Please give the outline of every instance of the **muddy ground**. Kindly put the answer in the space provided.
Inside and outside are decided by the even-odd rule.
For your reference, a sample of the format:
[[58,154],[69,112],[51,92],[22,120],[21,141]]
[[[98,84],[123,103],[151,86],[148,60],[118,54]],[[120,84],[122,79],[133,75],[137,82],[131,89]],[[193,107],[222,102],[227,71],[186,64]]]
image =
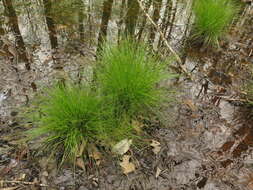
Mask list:
[[48,156],[38,151],[38,142],[24,143],[24,131],[32,127],[30,123],[24,123],[20,121],[20,108],[29,103],[33,95],[39,88],[60,75],[64,78],[60,69],[77,77],[85,59],[88,64],[87,56],[77,55],[69,60],[59,57],[57,69],[47,60],[40,60],[40,64],[34,64],[31,71],[26,71],[24,65],[17,65],[7,59],[0,60],[5,64],[1,64],[0,91],[0,190],[22,189],[63,190],[150,190],[193,190],[197,189],[212,190],[248,190],[253,189],[253,117],[251,112],[252,108],[245,104],[240,88],[249,77],[249,66],[253,64],[253,16],[251,15],[238,29],[232,31],[227,39],[221,42],[219,49],[190,48],[187,52],[185,67],[192,76],[192,81],[182,76],[177,83],[180,90],[179,103],[167,113],[167,117],[172,118],[166,129],[155,125],[149,131],[151,138],[161,143],[161,150],[156,154],[152,151],[152,147],[148,146],[141,149],[134,147],[130,149],[136,169],[132,174],[124,175],[119,165],[119,160],[108,157],[103,158],[99,166],[91,161],[84,163],[84,169],[78,168],[74,169],[66,164],[61,170],[57,170],[57,162],[48,160]]

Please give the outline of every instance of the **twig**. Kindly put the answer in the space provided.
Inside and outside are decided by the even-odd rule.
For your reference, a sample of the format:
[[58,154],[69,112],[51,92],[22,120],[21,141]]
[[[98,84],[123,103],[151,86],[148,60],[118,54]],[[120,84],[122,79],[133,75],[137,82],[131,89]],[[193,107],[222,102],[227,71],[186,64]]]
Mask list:
[[248,102],[247,99],[242,99],[230,98],[222,96],[215,96],[218,97],[226,101],[237,102],[245,102],[243,103]]
[[146,12],[144,7],[143,6],[141,1],[139,0],[137,0],[141,9],[144,13],[145,15],[151,23],[156,29],[159,33],[162,39],[165,43],[165,44],[170,51],[175,57],[177,61],[179,64],[179,66],[184,73],[188,75],[188,77],[192,78],[190,74],[187,71],[182,65],[182,61],[178,54],[173,49],[169,44],[169,43],[165,37],[164,33],[163,33],[159,27],[153,20],[150,15]]
[[0,184],[4,184],[5,183],[9,184],[10,183],[14,183],[28,185],[36,185],[42,187],[46,187],[49,185],[43,184],[39,184],[36,182],[31,182],[21,181],[14,180],[10,181],[0,181]]

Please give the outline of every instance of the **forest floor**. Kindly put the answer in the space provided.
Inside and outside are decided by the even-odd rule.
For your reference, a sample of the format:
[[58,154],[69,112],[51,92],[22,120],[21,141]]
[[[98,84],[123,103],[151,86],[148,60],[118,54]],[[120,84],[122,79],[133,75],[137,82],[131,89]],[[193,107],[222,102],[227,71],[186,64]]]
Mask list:
[[[42,64],[32,65],[32,71],[26,71],[23,64],[16,65],[7,60],[0,60],[5,63],[1,65],[0,90],[0,190],[24,189],[63,190],[91,190],[95,189],[104,190],[190,190],[196,189],[213,190],[242,190],[253,189],[253,117],[248,106],[244,105],[239,94],[239,87],[247,78],[249,65],[253,63],[253,17],[247,20],[239,30],[231,32],[226,40],[222,41],[218,50],[204,49],[200,52],[197,48],[189,50],[185,65],[187,70],[192,76],[192,81],[188,80],[183,77],[179,79],[180,98],[181,102],[167,113],[167,117],[172,118],[167,128],[153,127],[150,133],[153,139],[160,143],[161,150],[155,154],[149,146],[139,150],[135,148],[130,149],[134,158],[133,162],[136,166],[136,170],[126,176],[122,172],[117,159],[104,158],[98,166],[92,162],[84,163],[84,169],[76,168],[74,172],[71,167],[65,166],[58,172],[57,164],[38,151],[38,142],[24,143],[24,131],[31,127],[29,123],[20,123],[20,108],[29,102],[35,92],[42,86],[48,85],[52,78],[59,77],[66,78],[65,73],[59,70],[64,70],[72,76],[79,76],[80,69],[87,71],[89,60],[80,56],[71,57],[71,61],[64,58],[58,57],[63,64],[53,68],[48,59],[40,60]],[[84,59],[88,65],[83,68]]]

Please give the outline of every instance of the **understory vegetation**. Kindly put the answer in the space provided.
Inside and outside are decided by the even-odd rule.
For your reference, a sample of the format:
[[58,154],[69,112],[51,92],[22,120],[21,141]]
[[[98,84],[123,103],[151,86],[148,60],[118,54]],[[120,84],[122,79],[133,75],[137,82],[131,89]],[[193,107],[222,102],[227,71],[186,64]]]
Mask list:
[[189,190],[202,189],[232,190],[243,189],[253,189],[253,169],[252,165],[253,145],[253,0],[29,0],[0,0],[0,7],[0,140],[0,190],[22,189],[65,190],[112,190],[185,189]]
[[238,11],[238,5],[232,0],[196,0],[194,6],[193,10],[195,14],[195,19],[193,29],[193,39],[196,41],[202,41],[204,44],[209,45],[217,45],[218,43],[218,39],[224,34],[228,31],[229,27],[236,15]]
[[45,148],[53,153],[62,152],[62,161],[69,160],[74,160],[80,150],[81,146],[89,147],[92,144],[106,147],[109,149],[117,142],[125,138],[136,139],[142,137],[137,133],[136,128],[133,123],[141,116],[147,117],[158,112],[162,105],[173,99],[166,99],[166,94],[170,92],[164,88],[158,86],[163,79],[173,76],[166,69],[167,64],[149,53],[145,45],[138,44],[130,40],[125,40],[118,45],[106,44],[97,65],[98,73],[97,86],[92,89],[90,85],[64,84],[58,84],[47,90],[45,94],[39,98],[39,103],[37,108],[41,115],[34,117],[34,122],[37,126],[29,132],[33,139],[42,135]]
[[168,71],[166,74],[166,63],[159,61],[159,59],[153,55],[148,53],[145,45],[126,40],[126,41],[121,42],[119,46],[115,45],[109,45],[105,46],[104,51],[101,56],[101,59],[99,63],[99,71],[98,76],[101,92],[106,98],[108,103],[114,106],[115,118],[120,118],[125,116],[131,119],[141,114],[145,114],[145,112],[149,112],[157,108],[161,104],[166,102],[165,95],[166,93],[164,88],[158,88],[156,87],[162,79],[168,78]]

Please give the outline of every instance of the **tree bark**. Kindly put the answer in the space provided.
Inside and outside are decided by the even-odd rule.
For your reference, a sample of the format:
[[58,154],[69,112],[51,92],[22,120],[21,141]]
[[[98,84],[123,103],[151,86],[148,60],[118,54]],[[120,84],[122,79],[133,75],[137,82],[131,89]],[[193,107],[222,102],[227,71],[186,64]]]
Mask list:
[[102,47],[102,43],[103,44],[105,39],[107,35],[107,31],[109,20],[111,16],[113,1],[114,0],[105,0],[103,4],[103,9],[102,20],[101,22],[99,35],[98,39],[97,54],[99,53]]
[[83,24],[85,16],[84,13],[84,5],[82,0],[79,0],[78,4],[79,6],[78,14],[79,28],[79,37],[81,42],[84,42],[84,33],[85,35],[84,30],[84,22]]
[[173,26],[175,21],[177,10],[178,4],[178,0],[176,0],[176,2],[172,16],[172,19],[170,23],[170,27],[167,37],[168,41],[171,37],[171,35],[173,28]]
[[48,27],[48,30],[51,47],[52,49],[56,49],[58,47],[58,43],[56,33],[57,35],[56,30],[55,23],[51,15],[51,10],[52,4],[51,0],[43,0],[45,14],[47,27]]
[[94,41],[94,40],[93,23],[92,25],[93,21],[92,16],[91,10],[92,12],[92,0],[89,0],[88,3],[88,5],[87,18],[88,16],[87,21],[89,28],[89,47],[91,47]]
[[[154,11],[152,19],[155,23],[157,26],[160,16],[160,12],[162,4],[162,0],[155,0],[153,1]],[[149,42],[151,44],[153,44],[155,37],[156,28],[153,26],[152,26],[150,31],[150,35]]]
[[122,28],[121,28],[123,23],[124,11],[126,3],[126,0],[122,0],[120,8],[120,19],[118,25],[118,44],[120,42],[121,34],[121,32]]
[[139,5],[137,0],[128,0],[127,9],[128,7],[126,18],[126,27],[125,34],[133,37],[135,32],[135,29],[138,17],[139,9]]
[[[138,41],[140,41],[144,30],[145,28],[145,26],[147,22],[147,18],[145,15],[141,24],[140,29],[138,33]],[[145,10],[147,13],[151,5],[151,0],[148,0],[145,7]]]
[[7,18],[8,16],[9,21],[8,23],[15,36],[15,38],[17,45],[18,53],[19,57],[22,61],[26,62],[26,69],[29,70],[30,70],[30,66],[28,58],[26,52],[25,44],[18,25],[18,18],[12,3],[12,0],[2,0],[4,8],[4,11]]
[[[172,0],[167,0],[166,8],[165,11],[164,16],[162,22],[162,26],[161,28],[163,33],[166,35],[167,30],[170,23],[171,14],[172,6]],[[163,41],[161,35],[159,39],[158,48],[159,48],[163,46]]]

